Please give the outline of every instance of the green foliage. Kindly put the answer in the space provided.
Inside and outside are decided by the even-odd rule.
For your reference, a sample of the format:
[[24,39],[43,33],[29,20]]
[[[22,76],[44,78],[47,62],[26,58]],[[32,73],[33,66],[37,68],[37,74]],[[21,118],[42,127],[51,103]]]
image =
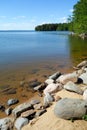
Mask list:
[[78,3],[74,5],[73,18],[73,28],[74,32],[79,33],[87,33],[87,0],[80,0],[77,2]]
[[68,31],[69,29],[69,24],[67,23],[62,23],[56,24],[58,23],[54,24],[45,24],[36,26],[35,29],[37,31]]

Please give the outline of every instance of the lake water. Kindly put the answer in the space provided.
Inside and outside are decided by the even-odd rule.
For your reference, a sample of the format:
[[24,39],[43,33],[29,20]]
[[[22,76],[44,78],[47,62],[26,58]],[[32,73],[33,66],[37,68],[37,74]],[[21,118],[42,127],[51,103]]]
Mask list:
[[[45,32],[27,31],[0,31],[0,75],[2,78],[2,74],[4,76],[8,75],[8,73],[15,71],[15,72],[19,70],[22,71],[26,69],[26,71],[43,70],[43,71],[48,70],[52,70],[56,71],[57,69],[61,69],[61,70],[65,69],[70,68],[74,65],[87,58],[87,41],[79,38],[78,37],[70,36],[70,32],[63,32],[59,31]],[[6,81],[5,80],[3,77],[3,81]],[[2,80],[0,77],[1,81],[2,81]]]

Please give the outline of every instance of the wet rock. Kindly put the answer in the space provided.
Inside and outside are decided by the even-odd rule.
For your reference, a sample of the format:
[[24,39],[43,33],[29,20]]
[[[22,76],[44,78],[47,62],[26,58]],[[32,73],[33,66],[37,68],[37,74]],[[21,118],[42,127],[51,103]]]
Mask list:
[[16,94],[16,88],[6,87],[8,88],[6,88],[1,91],[0,92],[2,92],[4,94]]
[[15,124],[14,125],[17,130],[21,130],[23,126],[27,125],[28,123],[28,119],[26,118],[19,117],[15,122]]
[[83,94],[83,99],[87,101],[87,89],[86,89]]
[[7,117],[7,118],[0,119],[0,130],[13,130],[13,119]]
[[46,111],[46,109],[42,110],[38,110],[40,111],[36,112],[36,117],[38,117],[45,113]]
[[30,103],[32,105],[39,104],[40,102],[40,100],[39,100],[33,99],[35,100],[31,100]]
[[44,106],[47,106],[54,101],[54,100],[53,96],[48,93],[46,93],[46,95],[44,97]]
[[41,91],[46,88],[46,84],[44,83],[42,83],[42,84],[35,87],[34,88],[35,91]]
[[56,80],[61,74],[59,71],[53,74],[54,75],[49,76],[49,80],[50,79]]
[[20,87],[24,87],[25,83],[25,81],[20,81]]
[[67,91],[75,92],[82,95],[83,93],[83,91],[75,84],[71,81],[67,82],[64,86],[64,89],[69,90]]
[[87,110],[86,105],[87,107],[87,102],[81,99],[75,99],[66,98],[59,100],[56,104],[55,109],[54,107],[54,112],[56,116],[64,119],[81,118],[82,118],[82,116],[86,114]]
[[29,87],[32,87],[33,88],[41,84],[41,82],[40,82],[36,80],[37,81],[30,81],[29,83]]
[[19,105],[12,110],[12,114],[16,117],[15,118],[21,115],[21,113],[26,111],[32,109],[32,106],[29,101],[28,101],[24,103]]
[[52,79],[49,79],[45,80],[45,83],[49,85],[49,84],[54,83],[54,80]]
[[30,120],[32,117],[33,116],[34,118],[35,112],[36,114],[35,110],[31,109],[33,110],[29,110],[27,111],[22,113],[21,116],[22,117],[24,118],[28,118]]
[[11,114],[13,109],[11,108],[9,108],[5,110],[6,115],[10,115]]
[[48,85],[44,90],[44,94],[46,95],[46,93],[51,93],[49,94],[54,93],[58,91],[62,90],[63,86],[63,85],[59,83],[55,84],[56,83],[52,83]]
[[87,61],[85,60],[86,61],[82,61],[79,65],[78,63],[77,68],[79,68],[86,67],[87,65]]
[[7,105],[10,106],[18,103],[20,101],[17,99],[10,99],[7,101]]

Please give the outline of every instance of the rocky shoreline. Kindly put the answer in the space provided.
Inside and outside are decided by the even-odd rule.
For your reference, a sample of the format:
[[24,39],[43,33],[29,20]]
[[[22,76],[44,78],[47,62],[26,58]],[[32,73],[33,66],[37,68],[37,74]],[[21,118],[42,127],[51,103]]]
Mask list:
[[[32,88],[33,86],[33,91],[37,91],[41,99],[41,100],[36,99],[25,101],[24,103],[17,105],[17,103],[20,101],[17,99],[13,99],[13,98],[8,100],[7,103],[8,108],[6,110],[4,105],[0,104],[0,111],[4,111],[5,112],[7,116],[4,118],[0,119],[0,129],[3,130],[12,130],[16,128],[17,130],[21,130],[23,126],[29,124],[33,124],[38,120],[39,116],[40,116],[48,111],[48,108],[53,104],[51,103],[55,102],[54,115],[63,119],[82,119],[87,113],[87,72],[87,61],[83,61],[75,67],[73,68],[77,69],[70,73],[64,74],[63,74],[60,72],[59,71],[50,76],[42,83],[38,82],[37,80],[31,83]],[[56,93],[62,90],[64,90],[63,89],[67,91],[76,93],[83,96],[83,99],[72,99],[67,97],[65,98],[61,98],[60,96],[56,96]],[[23,81],[21,81],[20,83],[20,87],[21,86],[27,85],[27,82]],[[16,104],[16,106],[16,107],[12,109],[12,105],[13,105]]]

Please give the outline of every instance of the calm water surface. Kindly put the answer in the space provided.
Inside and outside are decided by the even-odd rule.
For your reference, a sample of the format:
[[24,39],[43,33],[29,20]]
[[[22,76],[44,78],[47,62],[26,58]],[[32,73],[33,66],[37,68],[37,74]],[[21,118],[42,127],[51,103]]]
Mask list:
[[45,70],[50,68],[50,69],[54,67],[55,72],[56,70],[56,69],[60,68],[62,69],[66,68],[66,69],[74,65],[87,58],[87,41],[85,40],[83,40],[77,37],[73,37],[69,35],[71,33],[67,32],[44,32],[26,31],[0,31],[0,76],[3,75],[7,76],[5,75],[8,74],[4,72],[9,72],[9,70],[14,70],[14,68],[16,69],[15,71],[20,69],[24,70],[23,69],[28,67],[28,70],[37,69],[43,69]]

